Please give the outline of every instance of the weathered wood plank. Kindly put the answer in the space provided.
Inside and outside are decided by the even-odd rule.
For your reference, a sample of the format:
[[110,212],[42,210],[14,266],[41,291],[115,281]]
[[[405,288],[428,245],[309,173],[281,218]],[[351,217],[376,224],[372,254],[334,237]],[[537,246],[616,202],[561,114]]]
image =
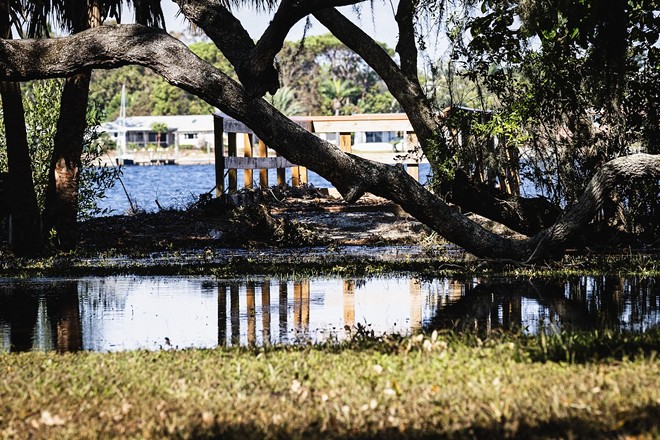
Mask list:
[[271,169],[280,168],[297,167],[297,165],[291,163],[283,157],[270,157],[266,158],[256,157],[225,157],[225,169]]
[[412,124],[407,120],[336,120],[332,121],[314,120],[313,123],[314,133],[320,133],[347,132],[366,132],[389,131],[412,131]]

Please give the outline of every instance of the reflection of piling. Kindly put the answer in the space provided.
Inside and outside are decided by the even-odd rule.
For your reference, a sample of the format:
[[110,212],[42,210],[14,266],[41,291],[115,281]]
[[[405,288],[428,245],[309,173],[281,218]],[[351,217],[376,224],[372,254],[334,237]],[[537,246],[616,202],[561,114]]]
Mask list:
[[60,295],[55,295],[47,299],[47,312],[56,333],[56,342],[57,352],[61,353],[78,351],[82,350],[82,333],[80,313],[80,308],[77,282],[63,284],[58,290],[60,290]]
[[279,338],[281,343],[285,343],[287,340],[287,329],[288,307],[288,294],[287,283],[282,280],[279,284],[279,333],[280,337]]
[[227,297],[226,286],[223,284],[219,284],[217,289],[218,293],[218,346],[225,346],[227,342]]
[[352,329],[355,325],[355,280],[343,280],[343,290],[344,312],[344,326]]
[[62,353],[80,351],[82,348],[82,334],[80,324],[79,307],[73,307],[63,311],[63,315],[57,324],[57,349],[58,353]]
[[307,331],[309,324],[309,310],[310,288],[309,280],[305,280],[300,282],[294,282],[294,326],[296,330]]
[[411,331],[416,331],[421,329],[422,323],[422,304],[421,283],[419,280],[411,278],[409,284],[410,308],[410,327]]
[[231,285],[230,290],[230,305],[231,327],[231,341],[234,346],[240,342],[240,321],[239,298],[239,285]]
[[256,341],[256,322],[255,299],[255,287],[254,283],[248,281],[246,284],[246,297],[247,319],[247,340],[248,344],[254,344]]
[[25,292],[20,292],[20,284],[16,285],[12,282],[8,284],[9,291],[7,295],[0,294],[0,322],[5,322],[9,324],[10,333],[9,337],[10,341],[10,351],[19,352],[32,350],[33,346],[33,331],[38,314],[39,307],[37,298],[33,295]]
[[271,311],[270,308],[270,281],[264,281],[261,285],[262,300],[261,305],[262,303],[261,311],[262,309],[262,328],[263,344],[270,342]]
[[522,295],[512,295],[503,299],[502,308],[502,326],[506,329],[514,329],[522,327]]

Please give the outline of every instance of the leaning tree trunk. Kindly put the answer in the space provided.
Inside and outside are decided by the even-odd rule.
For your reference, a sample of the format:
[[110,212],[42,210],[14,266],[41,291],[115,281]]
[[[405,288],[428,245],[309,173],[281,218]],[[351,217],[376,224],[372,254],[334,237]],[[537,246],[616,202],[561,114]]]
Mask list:
[[[26,256],[33,255],[41,251],[42,247],[40,224],[40,214],[32,177],[32,173],[20,83],[0,81],[0,93],[2,101],[6,138],[9,179],[9,186],[8,191],[10,218],[10,242],[15,255]],[[11,38],[7,5],[3,2],[0,7],[0,35],[5,38]]]
[[229,115],[244,122],[266,143],[291,162],[302,165],[328,179],[350,203],[368,192],[387,198],[399,204],[409,213],[447,239],[479,257],[530,262],[560,257],[593,218],[605,198],[617,184],[634,185],[637,179],[660,179],[660,155],[639,154],[618,158],[607,163],[595,174],[579,201],[552,226],[529,238],[511,239],[485,229],[448,206],[440,197],[431,193],[407,174],[403,167],[374,162],[346,153],[304,129],[280,113],[261,98],[254,98],[241,86],[222,72],[194,55],[185,45],[164,32],[137,25],[105,26],[68,37],[51,40],[0,41],[0,79],[10,80],[59,77],[93,68],[114,68],[129,64],[136,64],[150,67],[170,83],[200,97]]

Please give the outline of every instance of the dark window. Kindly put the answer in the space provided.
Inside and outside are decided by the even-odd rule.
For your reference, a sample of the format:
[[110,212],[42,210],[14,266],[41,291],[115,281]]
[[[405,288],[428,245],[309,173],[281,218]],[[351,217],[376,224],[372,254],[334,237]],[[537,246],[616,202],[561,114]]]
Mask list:
[[383,133],[381,132],[366,132],[366,142],[383,142]]

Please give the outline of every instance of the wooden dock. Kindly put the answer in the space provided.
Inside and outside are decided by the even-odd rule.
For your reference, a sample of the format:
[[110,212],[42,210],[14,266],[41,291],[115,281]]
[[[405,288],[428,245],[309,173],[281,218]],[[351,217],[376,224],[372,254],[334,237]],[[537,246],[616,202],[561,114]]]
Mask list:
[[[258,170],[260,188],[269,188],[268,169],[277,169],[277,185],[286,185],[286,167],[291,169],[291,186],[299,186],[307,183],[307,168],[292,163],[281,157],[269,157],[268,148],[264,142],[256,138],[252,130],[241,122],[222,114],[214,114],[216,196],[223,195],[226,190],[230,193],[236,192],[238,188],[237,169],[244,169],[244,187],[253,188],[254,170]],[[310,116],[292,117],[291,119],[309,131],[324,138],[331,133],[338,137],[338,146],[343,151],[360,155],[368,155],[353,150],[352,135],[356,132],[379,132],[390,131],[403,133],[403,147],[412,147],[418,144],[407,114],[377,114],[342,116]],[[415,179],[419,180],[419,160],[406,160],[404,163],[408,171]],[[227,156],[223,147],[225,134],[227,138]],[[225,187],[225,170],[228,175],[228,188]],[[239,156],[239,140],[242,146],[243,156]],[[395,151],[388,155],[393,159]]]

